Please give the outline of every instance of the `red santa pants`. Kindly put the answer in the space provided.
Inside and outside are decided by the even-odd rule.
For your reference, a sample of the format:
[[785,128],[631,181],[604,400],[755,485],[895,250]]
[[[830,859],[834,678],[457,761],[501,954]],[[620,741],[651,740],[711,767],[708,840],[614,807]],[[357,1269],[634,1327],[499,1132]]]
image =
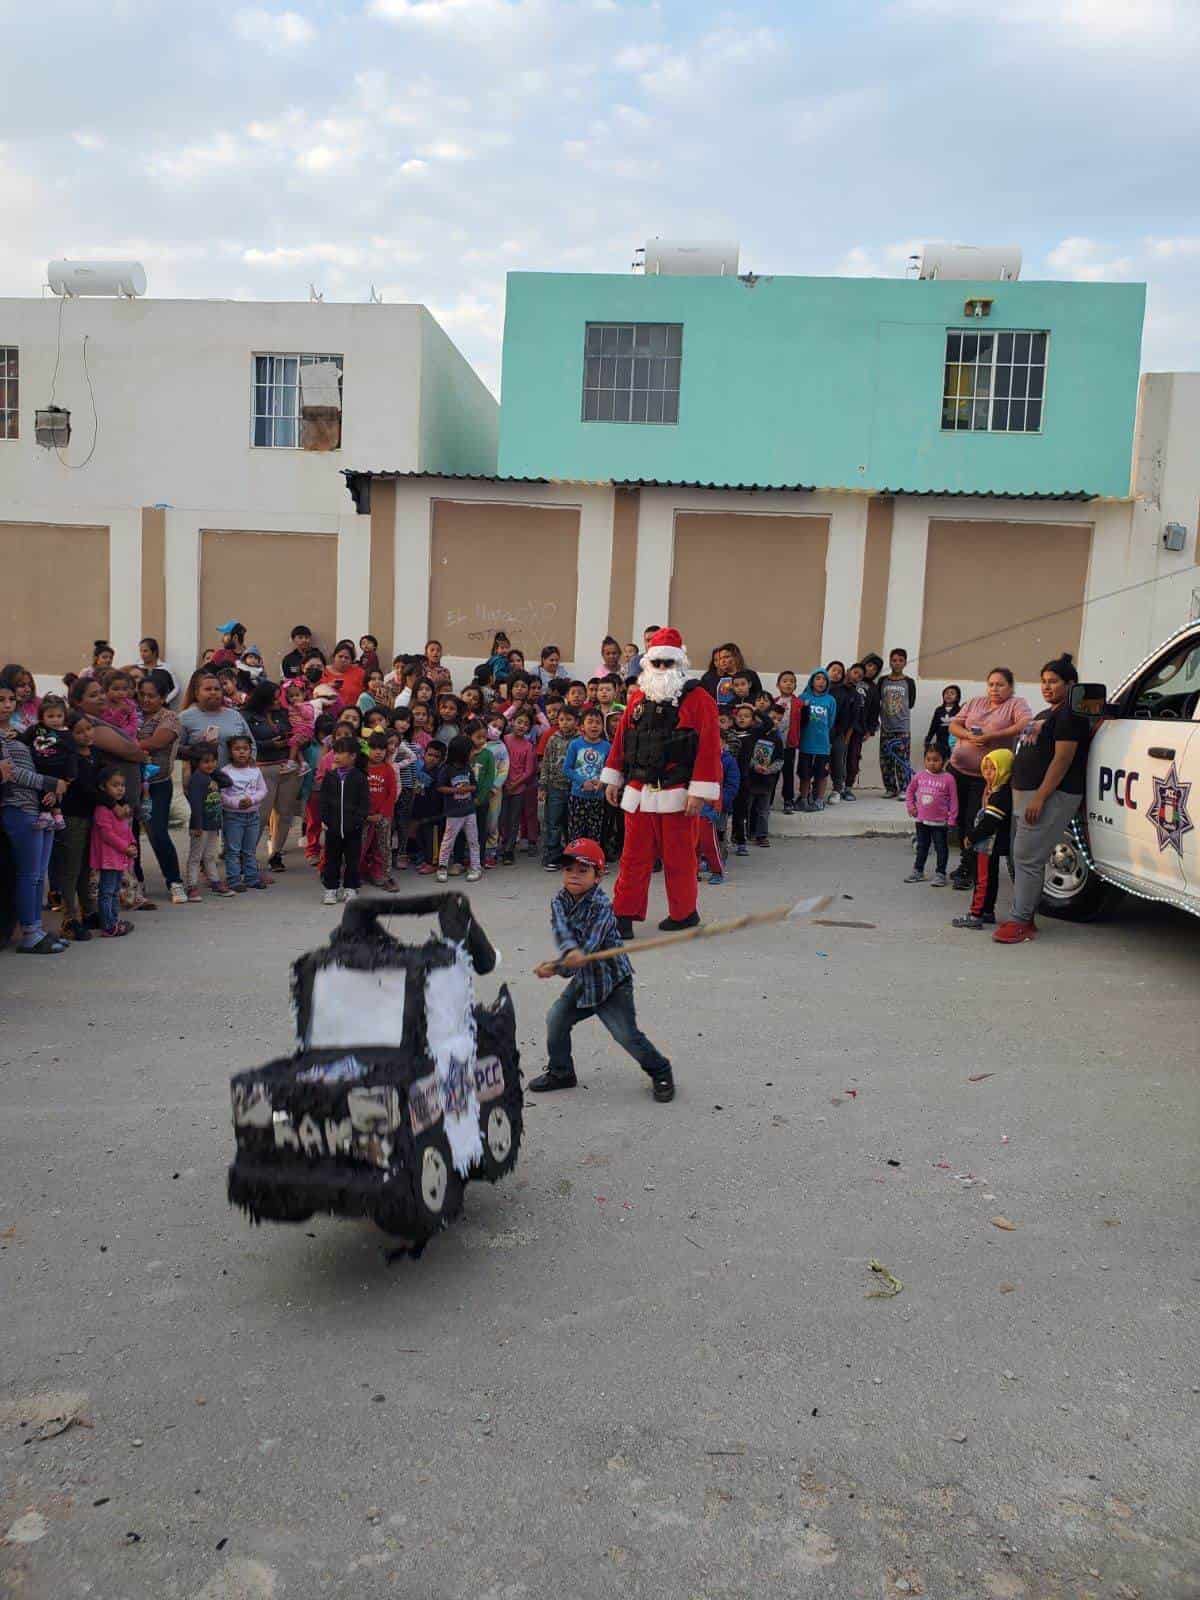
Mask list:
[[624,846],[613,896],[613,908],[616,916],[644,920],[647,913],[649,886],[655,862],[660,858],[663,863],[669,913],[672,919],[681,920],[692,915],[697,906],[697,819],[680,812],[666,813],[626,812]]

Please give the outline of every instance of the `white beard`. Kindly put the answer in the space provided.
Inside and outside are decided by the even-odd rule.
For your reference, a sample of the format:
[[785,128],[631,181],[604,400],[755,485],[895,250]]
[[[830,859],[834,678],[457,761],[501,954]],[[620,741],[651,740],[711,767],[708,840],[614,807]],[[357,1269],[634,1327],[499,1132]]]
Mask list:
[[644,663],[637,683],[649,701],[659,703],[669,703],[678,700],[687,681],[687,671],[686,662],[681,662],[663,670],[657,670]]

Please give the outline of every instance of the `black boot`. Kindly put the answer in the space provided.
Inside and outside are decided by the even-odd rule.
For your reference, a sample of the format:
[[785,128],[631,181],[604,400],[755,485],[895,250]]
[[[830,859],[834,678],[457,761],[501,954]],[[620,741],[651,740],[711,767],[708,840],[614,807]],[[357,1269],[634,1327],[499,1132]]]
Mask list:
[[617,921],[618,925],[618,929],[623,940],[630,940],[636,937],[633,919],[626,916],[618,916]]
[[665,1103],[672,1101],[675,1096],[675,1087],[671,1068],[669,1066],[663,1071],[652,1075],[652,1087],[653,1097],[656,1102]]
[[950,877],[950,881],[955,889],[968,889],[974,886],[976,878],[976,857],[975,852],[964,848],[961,853],[959,862]]
[[675,919],[669,916],[661,921],[658,926],[661,931],[668,932],[680,931],[699,926],[701,921],[698,911],[694,911],[684,919]]

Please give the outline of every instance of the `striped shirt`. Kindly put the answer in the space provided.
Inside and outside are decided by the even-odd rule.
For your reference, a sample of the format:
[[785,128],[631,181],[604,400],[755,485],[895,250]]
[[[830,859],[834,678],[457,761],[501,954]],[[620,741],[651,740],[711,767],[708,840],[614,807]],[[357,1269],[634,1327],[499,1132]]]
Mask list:
[[[621,946],[623,942],[610,900],[598,884],[576,899],[564,887],[551,902],[551,926],[560,954],[564,955],[574,949],[587,953]],[[565,992],[579,1009],[591,1009],[602,1005],[616,987],[631,978],[633,970],[628,956],[621,954],[608,960],[589,964],[573,974]]]

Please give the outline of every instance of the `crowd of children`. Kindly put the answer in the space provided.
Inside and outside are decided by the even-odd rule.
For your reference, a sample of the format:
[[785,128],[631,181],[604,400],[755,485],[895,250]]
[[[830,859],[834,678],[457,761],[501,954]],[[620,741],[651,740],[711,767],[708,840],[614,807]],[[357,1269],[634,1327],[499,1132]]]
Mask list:
[[[110,644],[97,640],[90,664],[65,679],[68,694],[38,697],[32,676],[16,665],[0,671],[0,806],[15,885],[13,911],[23,951],[57,953],[70,941],[131,932],[125,909],[152,909],[141,868],[141,839],[149,840],[175,904],[266,889],[281,870],[293,822],[299,822],[306,859],[319,870],[325,903],[353,897],[363,883],[395,888],[402,872],[472,881],[527,854],[560,871],[566,842],[592,841],[609,863],[622,853],[623,813],[607,803],[602,778],[612,737],[641,662],[636,646],[605,638],[597,671],[585,680],[564,675],[558,646],[544,645],[534,666],[503,634],[458,691],[435,640],[419,656],[397,655],[385,671],[375,637],[338,641],[327,657],[306,627],[298,624],[275,672],[233,619],[183,689],[152,638],[141,641],[139,664],[119,668]],[[779,794],[785,815],[855,801],[865,742],[877,735],[885,795],[906,802],[917,827],[912,881],[921,881],[932,849],[938,887],[946,882],[949,831],[959,822],[956,783],[946,770],[962,696],[950,685],[934,715],[918,772],[910,767],[914,684],[902,649],[845,664],[835,660],[804,675],[785,669],[769,693],[733,644],[716,649],[702,681],[716,701],[723,745],[721,794],[701,815],[696,870],[716,886],[725,881],[728,858],[770,846],[770,817]],[[993,919],[997,857],[1006,850],[1007,750],[984,763],[984,810],[961,824],[992,843],[980,849],[969,926]],[[179,761],[189,849],[182,869],[169,833],[175,761]],[[41,925],[46,892],[63,921],[53,934]]]

